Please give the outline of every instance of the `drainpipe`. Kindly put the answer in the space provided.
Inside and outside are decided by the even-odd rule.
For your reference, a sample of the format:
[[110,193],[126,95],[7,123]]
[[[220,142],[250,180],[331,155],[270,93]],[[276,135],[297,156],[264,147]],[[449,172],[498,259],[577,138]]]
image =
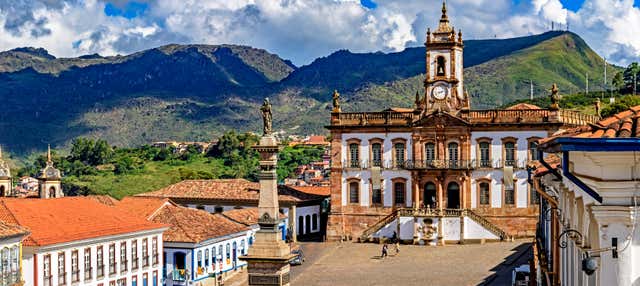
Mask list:
[[569,151],[563,151],[562,163],[562,167],[563,175],[573,183],[576,185],[599,203],[602,203],[602,198],[597,192],[592,189],[579,179],[572,174],[569,169]]

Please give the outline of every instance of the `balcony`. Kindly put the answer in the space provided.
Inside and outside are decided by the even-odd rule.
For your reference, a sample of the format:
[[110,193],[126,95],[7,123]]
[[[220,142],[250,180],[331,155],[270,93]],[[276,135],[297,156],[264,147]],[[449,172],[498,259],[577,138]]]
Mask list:
[[172,280],[175,281],[186,281],[186,275],[187,277],[186,271],[187,273],[186,269],[174,269],[173,271]]
[[333,126],[389,126],[387,125],[405,126],[410,124],[419,117],[413,112],[384,111],[386,112],[370,112],[332,113],[332,117],[331,121]]
[[18,283],[21,282],[20,272],[18,271],[12,271],[8,272],[5,272],[1,274],[0,278],[2,278],[0,281],[0,286],[10,286]]
[[525,169],[528,162],[527,160],[507,160],[497,159],[495,160],[415,160],[393,161],[389,160],[385,161],[344,161],[342,165],[346,171],[368,170],[374,167],[378,167],[382,170],[392,170],[396,169],[415,170],[438,170],[449,169],[456,170],[479,169],[500,169],[506,167],[512,167],[515,169]]
[[418,160],[414,161],[412,160],[408,160],[404,162],[403,168],[410,170],[418,170],[441,169],[455,169],[453,170],[473,169],[475,166],[475,160]]

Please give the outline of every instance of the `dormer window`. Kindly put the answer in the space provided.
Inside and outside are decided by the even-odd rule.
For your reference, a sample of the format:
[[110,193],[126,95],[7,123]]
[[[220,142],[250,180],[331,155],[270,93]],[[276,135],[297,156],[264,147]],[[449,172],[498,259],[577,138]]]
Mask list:
[[436,76],[445,76],[445,58],[441,56],[437,57]]

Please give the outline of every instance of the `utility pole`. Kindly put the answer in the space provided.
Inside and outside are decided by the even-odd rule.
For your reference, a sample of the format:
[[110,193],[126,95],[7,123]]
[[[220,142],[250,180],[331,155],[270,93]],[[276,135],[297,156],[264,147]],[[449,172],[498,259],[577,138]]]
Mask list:
[[533,84],[532,80],[530,80],[530,100],[533,100],[534,95]]
[[589,82],[588,73],[586,73],[586,94],[588,97],[589,89]]
[[606,93],[607,89],[607,67],[606,56],[604,59],[604,79],[603,84],[604,82],[604,87],[603,96],[602,96],[603,98]]
[[636,95],[637,77],[637,72],[635,73],[633,79],[634,77],[633,91],[633,95]]

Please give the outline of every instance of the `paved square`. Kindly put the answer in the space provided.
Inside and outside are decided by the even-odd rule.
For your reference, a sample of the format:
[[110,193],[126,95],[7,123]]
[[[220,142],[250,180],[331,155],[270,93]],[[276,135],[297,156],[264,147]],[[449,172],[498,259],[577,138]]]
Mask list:
[[292,285],[510,285],[511,268],[527,262],[529,258],[529,240],[481,244],[456,245],[433,247],[402,245],[399,254],[395,254],[393,247],[389,247],[390,256],[380,260],[381,245],[373,244],[343,243],[307,243],[303,245],[307,259],[305,265],[292,267]]

